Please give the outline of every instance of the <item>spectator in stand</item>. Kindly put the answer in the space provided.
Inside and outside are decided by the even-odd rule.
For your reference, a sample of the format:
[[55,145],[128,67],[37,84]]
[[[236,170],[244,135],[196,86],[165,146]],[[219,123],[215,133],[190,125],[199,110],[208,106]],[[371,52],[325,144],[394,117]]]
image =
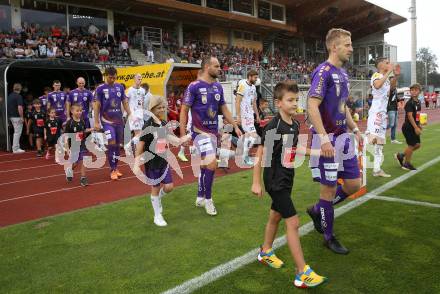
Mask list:
[[25,50],[24,54],[26,59],[30,59],[35,57],[35,55],[36,55],[34,50],[32,49],[31,45],[28,45],[26,49]]
[[110,53],[108,49],[106,47],[102,47],[99,51],[99,61],[102,62],[108,62]]
[[7,108],[8,114],[7,112],[8,117],[12,124],[14,129],[12,149],[13,153],[21,153],[26,152],[20,148],[20,138],[23,130],[24,116],[24,107],[23,98],[20,94],[22,88],[21,84],[17,83],[13,85],[13,92],[8,96],[7,103]]
[[25,56],[25,51],[22,45],[21,44],[17,44],[15,50],[14,48],[14,52],[15,58],[19,59],[23,59]]
[[57,58],[61,58],[64,57],[63,52],[61,49],[62,48],[55,47],[55,51],[56,53],[55,57]]
[[5,48],[6,48],[4,43],[0,43],[0,58],[4,59],[7,58],[5,54]]
[[11,43],[6,43],[6,47],[4,49],[4,53],[7,58],[15,58],[15,52],[13,48],[12,47]]
[[120,45],[122,52],[123,55],[126,56],[130,56],[129,51],[129,45],[126,39],[125,38],[121,40],[121,44]]
[[51,43],[50,42],[47,50],[47,58],[55,58],[56,56],[56,46],[55,49]]
[[47,49],[47,43],[46,39],[42,38],[41,37],[38,43],[38,50],[37,48],[38,53],[38,57],[41,58],[46,58],[47,56],[48,47]]
[[52,37],[56,38],[60,38],[62,36],[62,32],[61,28],[58,27],[54,25],[51,30],[52,34]]
[[147,56],[147,58],[149,62],[153,63],[155,62],[154,60],[154,56],[153,45],[151,41],[149,40],[147,40],[145,44],[146,48]]

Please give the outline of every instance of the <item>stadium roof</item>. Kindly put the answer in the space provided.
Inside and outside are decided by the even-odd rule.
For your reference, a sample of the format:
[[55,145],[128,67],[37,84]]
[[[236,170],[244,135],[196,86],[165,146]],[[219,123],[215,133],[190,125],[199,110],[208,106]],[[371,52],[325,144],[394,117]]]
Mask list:
[[292,12],[297,23],[299,32],[305,32],[314,34],[318,36],[323,36],[330,28],[337,27],[342,27],[352,32],[354,39],[362,37],[377,32],[387,32],[390,27],[397,25],[406,21],[407,19],[372,3],[362,0],[298,0],[292,1],[284,0],[280,0],[275,2],[284,3],[288,10]]
[[[386,32],[389,27],[405,22],[405,18],[364,0],[270,0],[273,2],[286,5],[286,24],[274,22],[253,17],[237,14],[215,9],[173,0],[94,0],[94,5],[107,9],[149,17],[172,21],[181,21],[193,24],[254,31],[257,25],[260,33],[265,34],[277,32],[293,36],[322,38],[331,27],[342,27],[352,32],[353,40],[376,32]],[[90,0],[77,0],[68,2],[86,5],[90,5]]]

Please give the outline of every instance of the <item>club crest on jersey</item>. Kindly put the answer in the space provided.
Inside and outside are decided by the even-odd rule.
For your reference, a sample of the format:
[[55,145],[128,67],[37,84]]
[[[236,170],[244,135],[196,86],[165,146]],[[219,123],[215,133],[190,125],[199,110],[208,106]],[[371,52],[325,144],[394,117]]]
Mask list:
[[83,99],[83,101],[87,101],[88,100],[87,96],[84,96]]
[[207,104],[207,95],[202,95],[202,99],[201,99],[203,104]]
[[121,97],[121,92],[118,91],[117,94],[118,97]]
[[220,94],[215,94],[215,99],[216,101],[220,101],[220,96],[221,98]]

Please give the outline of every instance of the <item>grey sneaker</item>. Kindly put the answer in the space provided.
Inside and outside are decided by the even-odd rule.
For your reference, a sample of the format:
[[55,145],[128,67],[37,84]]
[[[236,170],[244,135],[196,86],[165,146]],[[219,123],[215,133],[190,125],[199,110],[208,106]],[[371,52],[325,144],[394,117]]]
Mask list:
[[378,171],[380,172],[373,172],[373,176],[376,177],[383,177],[387,178],[391,177],[391,175],[386,173],[382,170]]

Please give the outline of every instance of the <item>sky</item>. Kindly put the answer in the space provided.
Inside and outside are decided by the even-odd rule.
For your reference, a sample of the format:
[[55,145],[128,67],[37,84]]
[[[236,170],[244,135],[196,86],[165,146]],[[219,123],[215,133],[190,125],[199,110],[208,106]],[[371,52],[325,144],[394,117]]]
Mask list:
[[[385,41],[390,44],[397,46],[397,56],[398,62],[407,61],[411,61],[411,23],[409,9],[411,5],[411,0],[367,0],[367,1],[407,18],[407,21],[399,25],[390,28],[389,33],[385,34]],[[431,50],[438,58],[438,63],[440,63],[440,38],[438,20],[440,12],[440,0],[416,0],[417,22],[417,48],[425,47],[429,47]]]

